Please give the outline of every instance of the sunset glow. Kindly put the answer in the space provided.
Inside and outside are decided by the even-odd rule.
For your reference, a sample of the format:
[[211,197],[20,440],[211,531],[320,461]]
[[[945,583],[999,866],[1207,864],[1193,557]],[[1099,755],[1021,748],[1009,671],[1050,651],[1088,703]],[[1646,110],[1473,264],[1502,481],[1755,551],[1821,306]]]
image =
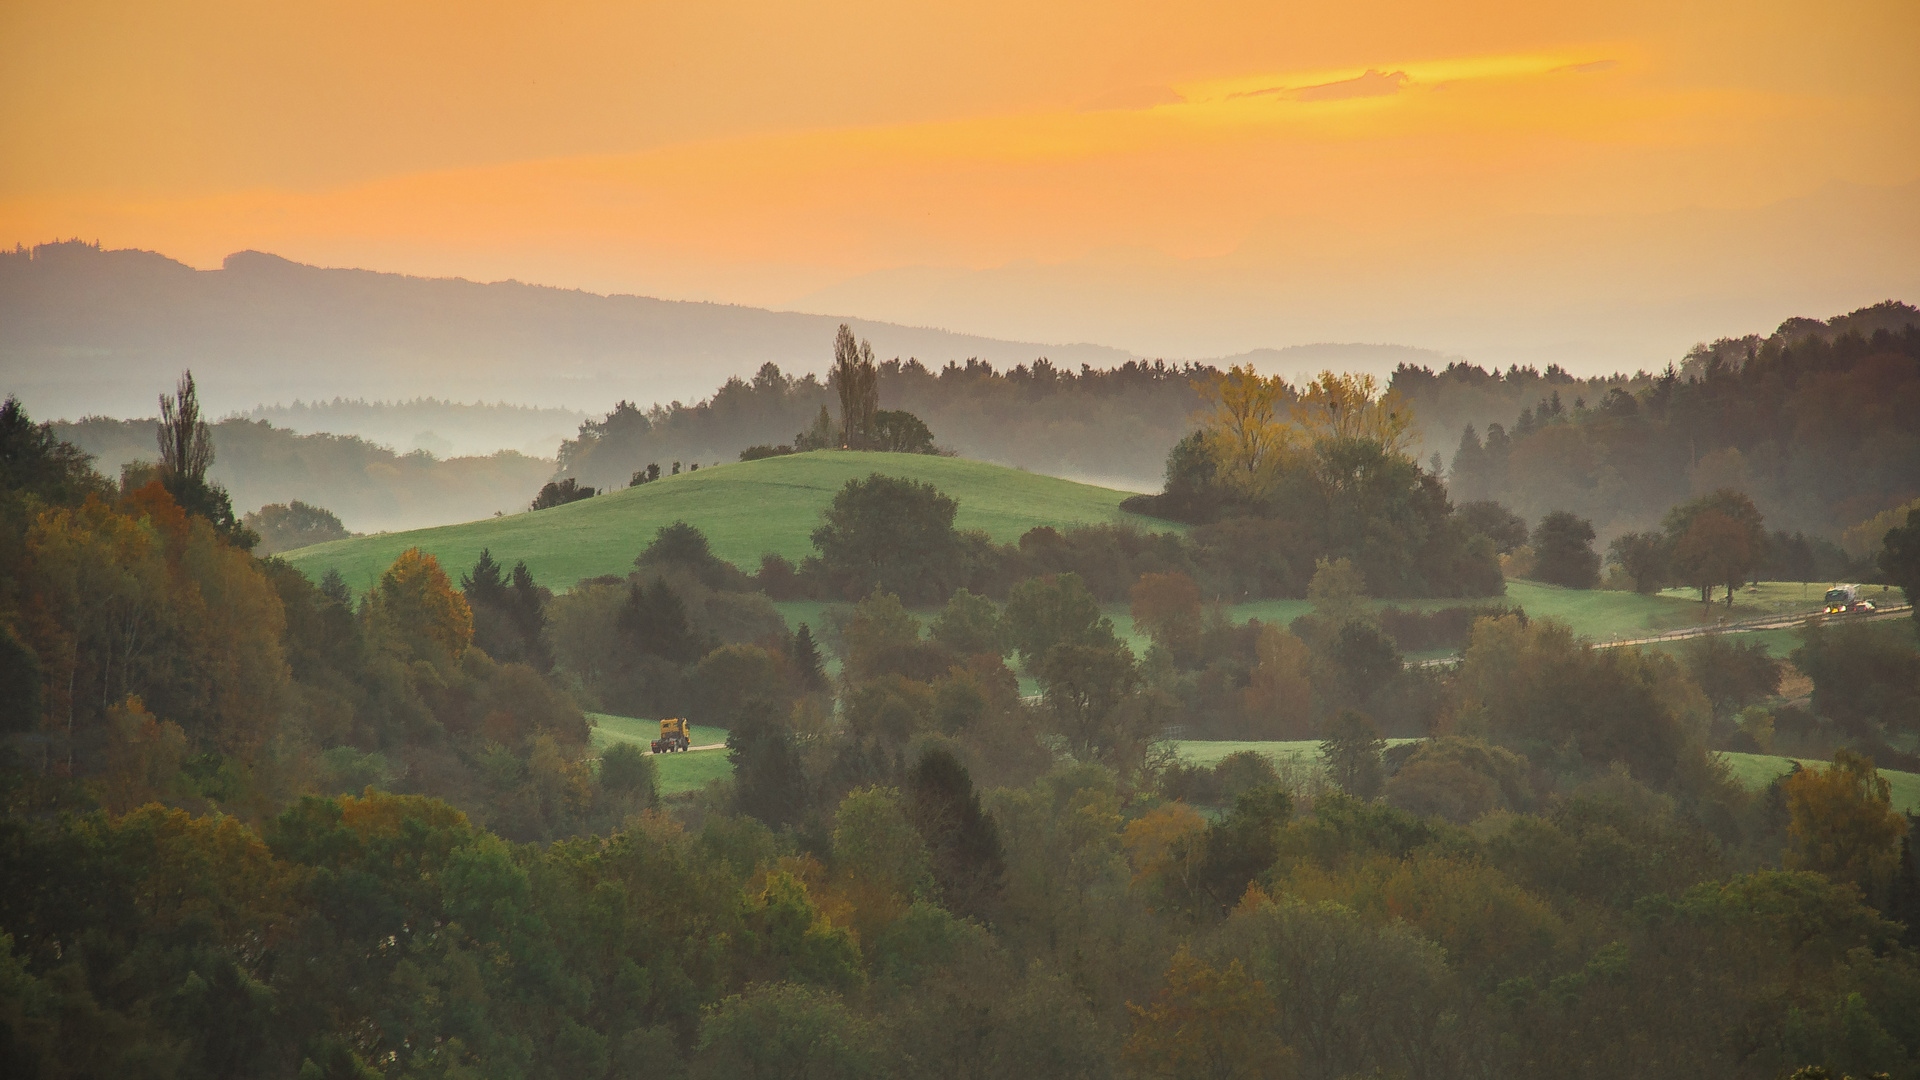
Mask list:
[[[954,323],[966,314],[888,276],[911,270],[952,280],[1074,264],[1043,315],[981,293],[970,329],[1092,339],[1176,353],[1280,343],[1287,334],[1365,331],[1222,300],[1221,274],[1281,291],[1302,264],[1367,259],[1429,272],[1426,250],[1471,237],[1462,254],[1537,243],[1523,219],[1563,215],[1585,222],[1583,260],[1627,258],[1652,215],[1683,211],[1744,214],[1832,189],[1892,189],[1920,178],[1920,80],[1905,53],[1920,25],[1914,6],[1885,0],[1822,7],[1817,22],[1797,5],[1459,5],[1445,11],[1391,2],[1328,11],[1295,6],[958,6],[910,14],[861,3],[794,11],[777,5],[495,7],[413,5],[406,13],[360,4],[156,6],[130,17],[111,6],[7,6],[3,24],[14,58],[0,78],[0,239],[30,243],[68,235],[160,251],[203,267],[246,247],[320,263],[798,307]],[[1152,264],[1163,334],[1129,323],[1106,297]],[[1852,260],[1914,282],[1920,268],[1868,239]],[[1654,264],[1642,279],[1681,282],[1675,267]]]

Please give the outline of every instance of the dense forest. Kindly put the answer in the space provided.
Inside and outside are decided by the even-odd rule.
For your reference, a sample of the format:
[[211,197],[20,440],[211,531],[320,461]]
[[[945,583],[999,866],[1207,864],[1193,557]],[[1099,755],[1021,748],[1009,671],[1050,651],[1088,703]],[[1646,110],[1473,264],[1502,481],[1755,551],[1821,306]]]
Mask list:
[[[998,371],[987,361],[950,362],[936,372],[913,358],[877,363],[879,400],[889,408],[911,412],[929,425],[940,445],[966,457],[1126,487],[1141,487],[1158,472],[1167,448],[1187,431],[1189,414],[1200,406],[1201,393],[1194,384],[1212,368],[1131,361],[1111,369],[1062,370],[1044,359]],[[749,381],[733,377],[705,402],[641,408],[623,401],[605,418],[587,423],[560,450],[560,473],[599,487],[625,485],[636,470],[672,460],[709,462],[731,460],[749,446],[785,442],[807,429],[838,398],[834,378],[790,377],[768,362]]]
[[[214,446],[185,382],[168,406],[157,467],[112,479],[12,400],[0,412],[0,793],[0,1061],[10,1077],[705,1077],[1730,1076],[1920,1074],[1920,869],[1879,767],[1920,768],[1920,620],[1806,625],[1790,662],[1714,637],[1671,653],[1599,648],[1493,601],[1459,620],[1367,605],[1380,567],[1420,566],[1419,500],[1484,563],[1492,536],[1456,514],[1410,457],[1399,402],[1354,378],[1322,380],[1282,423],[1283,384],[1225,372],[1178,475],[1205,474],[1249,521],[1344,475],[1388,509],[1307,541],[1310,613],[1287,625],[1230,622],[1203,600],[1205,543],[1107,530],[1039,530],[980,564],[937,489],[878,475],[848,484],[822,517],[810,565],[741,573],[684,523],[637,540],[633,570],[553,596],[507,551],[447,569],[416,548],[361,594],[262,557],[208,472]],[[585,706],[723,727],[732,778],[663,797],[655,759],[628,743],[597,750]],[[1241,752],[1204,765],[1176,753],[1173,736],[1319,740],[1322,764]],[[1719,750],[1771,751],[1824,760],[1752,791],[1736,780]],[[839,591],[817,626],[787,626],[770,601],[808,576]],[[1920,591],[1920,512],[1885,537],[1882,564]],[[1456,668],[1407,666],[1400,651],[1453,632],[1465,646]],[[1136,656],[1098,605],[1120,596],[1152,644]]]
[[1402,368],[1393,383],[1427,422],[1444,412],[1424,404],[1474,396],[1518,406],[1498,422],[1466,427],[1451,458],[1450,489],[1459,501],[1494,499],[1530,518],[1561,509],[1593,520],[1603,539],[1655,525],[1669,505],[1727,487],[1744,491],[1775,526],[1837,540],[1845,529],[1920,495],[1920,310],[1891,302],[1830,320],[1790,320],[1771,336],[1724,340],[1695,350],[1680,367],[1606,386],[1456,366],[1438,374]]

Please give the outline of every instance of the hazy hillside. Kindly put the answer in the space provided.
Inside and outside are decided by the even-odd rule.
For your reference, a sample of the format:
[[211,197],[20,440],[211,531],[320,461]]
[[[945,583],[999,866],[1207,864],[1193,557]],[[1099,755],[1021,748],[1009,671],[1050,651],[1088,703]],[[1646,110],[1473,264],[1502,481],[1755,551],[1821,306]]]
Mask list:
[[1048,356],[1061,365],[1112,365],[1129,359],[1121,350],[1089,345],[1044,346],[852,319],[724,305],[601,295],[508,281],[487,283],[307,266],[256,251],[234,254],[218,270],[200,271],[154,252],[103,249],[72,241],[0,255],[0,391],[17,394],[41,416],[145,415],[183,367],[193,366],[209,410],[217,414],[293,399],[455,397],[548,406],[607,407],[620,398],[652,403],[703,397],[730,375],[749,373],[768,360],[794,371],[825,370],[836,325],[846,320],[884,356],[916,356],[933,363],[978,357],[1005,365]]
[[552,458],[562,440],[573,437],[590,414],[571,409],[422,398],[403,401],[377,401],[337,398],[327,401],[295,401],[290,405],[260,405],[239,415],[242,419],[263,421],[303,434],[326,433],[356,437],[403,452],[425,450],[440,458],[490,454],[503,449],[516,450],[531,457]]
[[[296,499],[334,511],[350,531],[371,533],[464,521],[524,509],[553,471],[554,461],[506,450],[486,455],[441,459],[422,451],[403,453],[350,436],[296,433],[261,421],[230,419],[211,425],[216,454],[208,478],[228,488],[237,514]],[[54,434],[93,455],[101,472],[116,477],[127,462],[157,460],[155,419],[119,420],[94,417],[78,422],[54,422]]]
[[1505,407],[1494,422],[1459,432],[1448,460],[1450,487],[1455,500],[1496,498],[1532,521],[1551,510],[1569,510],[1592,520],[1604,541],[1625,531],[1652,528],[1675,503],[1728,487],[1750,495],[1771,527],[1835,539],[1850,526],[1920,496],[1920,436],[1913,419],[1920,398],[1920,310],[1890,301],[1825,320],[1791,318],[1769,336],[1750,335],[1701,345],[1660,375],[1584,382],[1551,370],[1544,376],[1526,369],[1501,374],[1459,364],[1442,372],[1404,371],[1395,377],[1422,418],[1465,403]]

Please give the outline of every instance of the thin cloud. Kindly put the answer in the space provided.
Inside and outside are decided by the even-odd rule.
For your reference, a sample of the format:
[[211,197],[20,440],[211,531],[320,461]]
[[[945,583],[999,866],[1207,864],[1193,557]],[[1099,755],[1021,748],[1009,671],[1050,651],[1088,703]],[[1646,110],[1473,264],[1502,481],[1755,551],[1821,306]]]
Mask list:
[[1397,94],[1410,80],[1405,70],[1385,73],[1369,68],[1365,73],[1355,78],[1299,88],[1292,92],[1293,100],[1305,102],[1335,101]]

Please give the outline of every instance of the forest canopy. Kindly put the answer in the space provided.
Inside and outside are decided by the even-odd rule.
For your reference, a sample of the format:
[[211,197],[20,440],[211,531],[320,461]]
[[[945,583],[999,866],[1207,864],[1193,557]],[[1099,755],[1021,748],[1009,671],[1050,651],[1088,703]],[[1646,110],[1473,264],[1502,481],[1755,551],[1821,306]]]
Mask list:
[[[1374,598],[1500,594],[1502,553],[1591,583],[1592,524],[1570,511],[1529,523],[1493,502],[1456,506],[1440,476],[1415,460],[1406,395],[1332,373],[1297,389],[1244,369],[1204,375],[1208,420],[1175,445],[1154,510],[1198,523],[1183,535],[1108,524],[1032,529],[1009,545],[955,527],[956,501],[934,486],[874,472],[835,493],[799,566],[770,553],[753,575],[718,557],[697,524],[679,520],[631,540],[629,568],[554,594],[518,552],[490,548],[460,567],[413,546],[365,581],[310,580],[263,550],[217,489],[188,381],[174,395],[160,464],[113,477],[10,399],[0,413],[0,1067],[10,1076],[258,1077],[1209,1076],[1920,1076],[1920,878],[1903,786],[1920,770],[1920,621],[1810,619],[1782,649],[1711,635],[1666,648],[1606,647],[1496,599],[1437,610]],[[1770,538],[1756,500],[1722,489],[1665,506],[1673,566]],[[631,732],[680,719],[711,745],[658,756]],[[1909,584],[1920,513],[1882,539],[1885,572]],[[1303,597],[1291,618],[1235,618],[1223,599]],[[260,526],[330,527],[290,505]],[[1793,762],[1743,782],[1732,757]],[[1457,664],[1407,662],[1436,643],[1460,651]],[[710,767],[704,783],[668,785],[669,768]]]

